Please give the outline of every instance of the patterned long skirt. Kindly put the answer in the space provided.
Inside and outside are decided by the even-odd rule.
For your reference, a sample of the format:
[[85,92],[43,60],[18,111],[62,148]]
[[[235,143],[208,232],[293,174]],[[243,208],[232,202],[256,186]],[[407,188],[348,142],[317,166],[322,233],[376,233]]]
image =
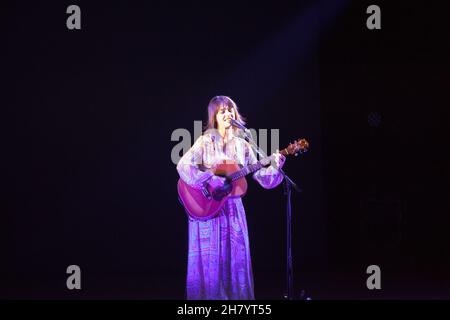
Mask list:
[[229,299],[238,300],[254,300],[254,290],[248,231],[245,212],[241,198],[229,198],[217,217],[206,221],[189,220],[189,246],[186,291],[186,298],[192,300],[200,300],[204,299],[213,300],[225,300]]

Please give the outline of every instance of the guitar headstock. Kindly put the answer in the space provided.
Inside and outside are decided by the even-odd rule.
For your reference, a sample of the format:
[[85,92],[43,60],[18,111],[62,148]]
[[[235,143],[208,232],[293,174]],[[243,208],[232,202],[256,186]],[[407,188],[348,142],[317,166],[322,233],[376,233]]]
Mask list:
[[289,155],[293,155],[297,156],[299,154],[307,152],[309,148],[309,142],[305,139],[299,139],[290,144],[284,149],[279,152],[285,156]]

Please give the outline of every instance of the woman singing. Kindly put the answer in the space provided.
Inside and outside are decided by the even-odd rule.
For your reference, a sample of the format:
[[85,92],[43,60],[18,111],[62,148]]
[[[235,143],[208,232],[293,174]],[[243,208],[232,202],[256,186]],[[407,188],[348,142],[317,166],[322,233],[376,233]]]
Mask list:
[[[186,292],[186,298],[195,300],[206,299],[236,299],[253,300],[254,296],[253,278],[247,225],[245,211],[240,197],[234,197],[228,199],[216,217],[205,221],[189,219],[189,243]],[[243,166],[256,163],[257,159],[253,150],[249,143],[237,135],[236,129],[231,125],[230,118],[244,123],[242,118],[234,101],[226,96],[216,96],[209,102],[207,131],[199,138],[188,152],[182,157],[177,166],[178,173],[183,181],[191,186],[200,188],[204,183],[208,183],[211,187],[216,188],[224,184],[225,179],[214,175],[211,170],[216,162],[228,159],[233,160]],[[275,165],[262,168],[253,174],[253,178],[264,188],[273,188],[280,184],[284,177],[276,170],[284,165],[285,157],[277,152],[274,156]]]

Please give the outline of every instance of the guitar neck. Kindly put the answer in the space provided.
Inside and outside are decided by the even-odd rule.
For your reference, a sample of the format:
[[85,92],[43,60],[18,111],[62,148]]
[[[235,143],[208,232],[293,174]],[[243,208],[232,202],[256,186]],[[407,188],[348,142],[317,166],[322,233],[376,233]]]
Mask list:
[[263,167],[263,166],[259,160],[257,163],[250,165],[247,166],[238,171],[235,172],[229,176],[230,181],[234,181],[246,176],[247,175],[252,173],[255,172]]
[[[246,166],[240,170],[235,172],[228,177],[231,181],[234,181],[254,172],[258,171],[260,169],[266,165],[261,164],[264,162],[269,161],[270,164],[271,155],[261,160],[254,164]],[[286,155],[292,154],[287,147],[285,149],[278,151],[284,156],[288,156]],[[301,150],[297,152],[301,153]]]

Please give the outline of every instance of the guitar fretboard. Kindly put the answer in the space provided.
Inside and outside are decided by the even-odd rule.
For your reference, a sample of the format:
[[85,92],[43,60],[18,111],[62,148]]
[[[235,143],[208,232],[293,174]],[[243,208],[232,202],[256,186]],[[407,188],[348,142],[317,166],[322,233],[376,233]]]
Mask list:
[[230,181],[234,181],[241,178],[262,168],[262,164],[259,162],[256,163],[251,165],[249,165],[247,166],[238,171],[235,172],[228,177],[232,180]]
[[[234,181],[243,177],[260,169],[264,166],[261,162],[265,162],[271,158],[270,156],[261,160],[254,164],[250,165],[247,166],[239,170],[228,176],[228,178],[232,181]],[[285,156],[295,153],[300,153],[307,152],[303,149],[305,148],[300,148],[293,150],[292,150],[291,146],[288,147],[280,151],[281,154]]]

